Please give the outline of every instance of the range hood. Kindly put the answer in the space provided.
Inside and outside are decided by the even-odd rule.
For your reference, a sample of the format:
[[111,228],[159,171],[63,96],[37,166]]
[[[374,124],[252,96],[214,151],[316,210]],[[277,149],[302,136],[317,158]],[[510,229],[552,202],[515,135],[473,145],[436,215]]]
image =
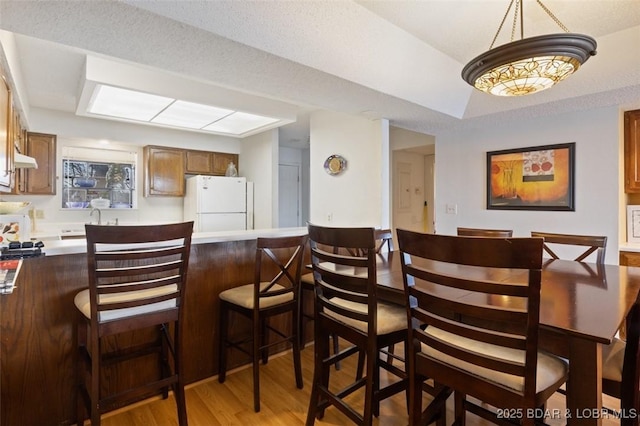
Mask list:
[[14,155],[14,168],[38,168],[37,162],[36,162],[35,158],[31,157],[15,152]]

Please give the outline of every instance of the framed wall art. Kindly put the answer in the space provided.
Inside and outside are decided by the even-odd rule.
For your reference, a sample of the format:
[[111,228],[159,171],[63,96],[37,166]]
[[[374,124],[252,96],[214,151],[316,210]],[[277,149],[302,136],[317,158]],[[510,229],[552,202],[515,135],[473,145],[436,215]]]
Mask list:
[[523,210],[575,211],[574,205],[575,193],[574,189],[575,143],[560,144],[487,152],[487,209]]

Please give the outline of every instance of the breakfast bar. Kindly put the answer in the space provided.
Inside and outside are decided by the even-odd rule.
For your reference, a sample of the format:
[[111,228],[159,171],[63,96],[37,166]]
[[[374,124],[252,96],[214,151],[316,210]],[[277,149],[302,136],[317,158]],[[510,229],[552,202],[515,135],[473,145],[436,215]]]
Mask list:
[[[24,259],[13,293],[0,297],[0,375],[0,424],[8,425],[75,424],[76,367],[73,343],[76,310],[73,301],[76,293],[87,287],[86,241],[82,239],[46,241],[44,257]],[[191,248],[185,309],[185,333],[186,357],[184,361],[186,383],[193,383],[217,375],[218,305],[218,294],[226,289],[252,281],[257,237],[268,236],[287,236],[305,234],[307,228],[285,228],[227,232],[194,233]],[[108,380],[111,391],[126,386],[133,380],[133,371],[138,375],[149,374],[155,370],[145,358],[138,364],[132,364],[125,369],[113,369]],[[248,361],[243,357],[230,356],[228,368],[234,368]],[[143,333],[136,332],[127,338],[138,341],[149,337]],[[241,330],[249,324],[231,320],[233,330]]]

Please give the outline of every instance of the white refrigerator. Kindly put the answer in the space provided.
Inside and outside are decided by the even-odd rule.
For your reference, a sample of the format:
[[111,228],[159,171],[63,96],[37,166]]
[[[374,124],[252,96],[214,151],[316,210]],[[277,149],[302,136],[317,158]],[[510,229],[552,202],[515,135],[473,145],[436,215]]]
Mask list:
[[231,231],[238,230],[253,229],[253,182],[247,182],[245,177],[229,177],[196,175],[187,179],[186,192],[184,199],[184,221],[194,220],[194,232]]

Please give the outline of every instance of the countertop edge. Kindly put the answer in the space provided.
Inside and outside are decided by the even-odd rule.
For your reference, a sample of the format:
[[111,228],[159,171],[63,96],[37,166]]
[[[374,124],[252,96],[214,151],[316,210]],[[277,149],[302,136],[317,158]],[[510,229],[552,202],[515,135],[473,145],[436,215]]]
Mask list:
[[638,243],[623,243],[625,244],[620,244],[618,248],[620,250],[618,251],[633,252],[640,252],[640,244]]
[[[303,235],[307,233],[307,227],[298,227],[296,228],[277,228],[235,231],[213,232],[204,232],[194,233],[192,237],[192,245],[211,243],[251,240],[260,237],[279,237]],[[56,240],[46,241],[44,249],[46,256],[51,256],[86,253],[86,239],[78,239]]]

